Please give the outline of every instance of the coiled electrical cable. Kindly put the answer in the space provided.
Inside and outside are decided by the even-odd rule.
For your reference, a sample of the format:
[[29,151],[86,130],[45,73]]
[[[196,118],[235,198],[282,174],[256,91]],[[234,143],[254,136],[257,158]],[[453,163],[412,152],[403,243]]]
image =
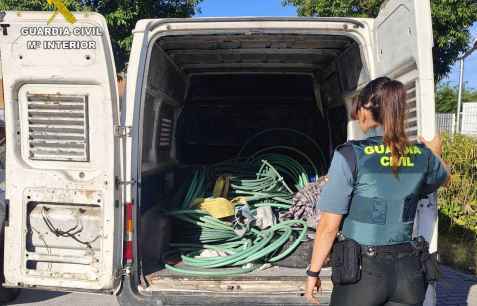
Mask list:
[[[268,207],[274,211],[288,211],[293,203],[293,195],[309,183],[309,177],[318,176],[318,167],[306,154],[295,148],[286,146],[275,146],[262,149],[247,158],[241,157],[235,160],[229,160],[207,167],[195,169],[188,189],[178,209],[164,213],[180,222],[182,229],[177,241],[170,244],[172,249],[163,254],[163,259],[166,263],[168,258],[179,255],[182,262],[182,266],[165,265],[166,269],[176,273],[205,276],[218,276],[248,273],[260,268],[265,264],[271,264],[279,261],[290,255],[306,237],[307,225],[304,220],[289,220],[279,222],[261,230],[250,223],[241,223],[240,219],[226,221],[215,218],[204,211],[195,209],[193,204],[196,199],[210,195],[208,181],[214,180],[223,175],[230,176],[230,185],[229,196],[243,199],[235,203],[236,211],[246,208],[252,214],[260,208]],[[306,161],[308,169],[297,160],[282,151],[290,152]],[[207,257],[201,255],[204,250],[218,252]]]

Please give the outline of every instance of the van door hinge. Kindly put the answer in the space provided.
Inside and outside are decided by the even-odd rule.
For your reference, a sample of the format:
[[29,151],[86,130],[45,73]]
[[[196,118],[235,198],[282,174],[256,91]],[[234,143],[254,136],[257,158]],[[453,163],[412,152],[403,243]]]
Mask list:
[[136,183],[138,181],[134,180],[126,181],[122,181],[119,177],[115,177],[115,184],[116,186],[127,185],[132,185]]
[[114,133],[116,137],[131,137],[132,133],[132,127],[130,126],[115,126]]

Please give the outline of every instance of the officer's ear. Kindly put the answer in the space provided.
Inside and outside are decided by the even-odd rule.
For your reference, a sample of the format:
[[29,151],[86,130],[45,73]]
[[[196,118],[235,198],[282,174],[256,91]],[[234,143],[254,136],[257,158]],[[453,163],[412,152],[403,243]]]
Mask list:
[[360,107],[361,109],[361,104],[359,100],[359,99],[358,95],[357,97],[354,97],[352,101],[350,116],[352,120],[358,120],[358,114]]
[[367,125],[372,118],[372,114],[371,113],[368,109],[364,107],[360,107],[358,110],[357,115],[358,118],[357,118],[360,123]]
[[373,113],[368,109],[365,107],[361,107],[358,111],[357,115],[359,115],[357,117],[360,127],[365,134],[369,129],[377,126],[378,124],[374,119]]
[[362,107],[358,108],[356,114],[356,119],[358,122],[359,126],[363,133],[367,133],[368,129],[369,129],[367,125],[367,117],[364,111],[364,108]]

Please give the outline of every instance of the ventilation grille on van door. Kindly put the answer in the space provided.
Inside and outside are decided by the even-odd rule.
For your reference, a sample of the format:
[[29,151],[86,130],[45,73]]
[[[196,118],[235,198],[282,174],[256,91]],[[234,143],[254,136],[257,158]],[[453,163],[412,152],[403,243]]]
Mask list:
[[73,161],[84,162],[89,160],[89,151],[87,96],[83,95],[71,95],[27,94],[28,118],[28,130],[29,158],[33,160]]
[[160,114],[159,141],[159,149],[162,151],[169,151],[172,141],[173,117],[173,108],[169,105],[165,103],[161,105]]
[[169,149],[171,145],[172,125],[172,120],[168,118],[161,118],[160,123],[160,138],[159,147],[166,149]]
[[418,131],[417,103],[416,86],[416,82],[414,79],[413,81],[406,83],[405,86],[407,93],[407,103],[406,126],[406,132],[411,141],[416,140]]

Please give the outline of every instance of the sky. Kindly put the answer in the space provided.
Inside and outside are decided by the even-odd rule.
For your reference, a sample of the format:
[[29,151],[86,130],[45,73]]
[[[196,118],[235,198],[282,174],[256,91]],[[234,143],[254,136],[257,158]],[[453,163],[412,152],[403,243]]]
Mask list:
[[[200,5],[201,12],[195,16],[204,17],[231,16],[296,16],[296,9],[292,6],[283,7],[280,0],[204,0]],[[467,87],[477,89],[477,49],[473,54],[468,57],[465,61],[464,79]],[[448,82],[452,85],[457,85],[459,80],[459,65],[456,63],[447,77],[443,82]],[[477,38],[477,21],[471,29],[472,38]]]

